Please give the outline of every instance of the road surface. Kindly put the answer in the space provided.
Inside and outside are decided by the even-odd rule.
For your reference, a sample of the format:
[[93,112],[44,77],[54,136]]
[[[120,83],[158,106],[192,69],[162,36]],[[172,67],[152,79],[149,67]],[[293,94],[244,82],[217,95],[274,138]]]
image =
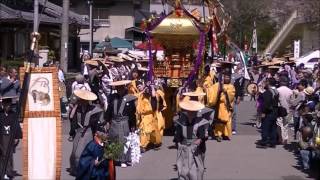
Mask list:
[[[309,179],[307,175],[302,172],[299,165],[293,149],[293,145],[289,145],[285,147],[277,145],[276,149],[260,149],[256,148],[255,141],[260,138],[259,133],[256,128],[252,126],[252,121],[255,111],[253,102],[244,101],[239,105],[238,122],[238,134],[232,137],[232,141],[226,141],[219,143],[210,139],[207,143],[207,150],[205,164],[206,168],[205,179],[210,180],[228,180],[232,179],[247,180],[268,180],[290,180],[297,179],[295,180]],[[176,150],[169,147],[173,145],[171,136],[166,136],[163,141],[163,145],[160,150],[156,151],[152,150],[144,153],[140,164],[133,167],[123,168],[117,168],[117,179],[132,180],[163,180],[174,179],[178,176],[175,168]],[[63,121],[63,153],[62,176],[62,180],[70,180],[75,178],[70,176],[66,170],[69,166],[69,157],[73,144],[67,141],[69,128],[68,121]],[[22,173],[21,146],[19,146],[15,158],[15,169]],[[20,176],[15,179],[21,179]]]

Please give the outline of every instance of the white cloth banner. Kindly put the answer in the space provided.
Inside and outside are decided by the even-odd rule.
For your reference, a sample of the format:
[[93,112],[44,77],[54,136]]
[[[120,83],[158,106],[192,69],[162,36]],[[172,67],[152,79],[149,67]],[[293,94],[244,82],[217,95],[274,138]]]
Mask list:
[[56,118],[52,117],[48,117],[44,118],[29,118],[28,121],[28,179],[33,180],[56,180],[56,156],[57,152],[56,151],[57,147],[56,138]]
[[296,40],[298,41],[294,41],[294,58],[296,59],[300,57],[300,40]]

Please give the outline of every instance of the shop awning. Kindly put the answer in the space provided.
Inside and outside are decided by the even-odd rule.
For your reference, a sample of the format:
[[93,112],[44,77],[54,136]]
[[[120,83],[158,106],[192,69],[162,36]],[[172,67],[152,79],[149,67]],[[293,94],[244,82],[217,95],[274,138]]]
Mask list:
[[126,40],[116,37],[115,37],[111,39],[111,44],[113,48],[123,48],[132,49],[133,47],[133,45],[129,42]]

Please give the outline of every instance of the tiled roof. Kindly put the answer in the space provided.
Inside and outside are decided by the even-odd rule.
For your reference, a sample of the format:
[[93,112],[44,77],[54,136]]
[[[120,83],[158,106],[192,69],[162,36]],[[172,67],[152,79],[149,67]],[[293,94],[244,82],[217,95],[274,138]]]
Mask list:
[[[0,22],[3,21],[10,22],[19,21],[33,21],[33,17],[35,15],[31,12],[16,10],[9,7],[5,5],[0,3]],[[40,4],[44,6],[45,5],[46,7],[43,14],[40,14],[40,21],[41,23],[50,24],[61,24],[62,20],[61,15],[62,17],[62,8],[53,4],[49,2],[41,4],[41,0],[40,0]],[[70,19],[70,24],[77,24],[86,26],[88,23],[84,18],[83,20],[82,16],[70,11],[69,13]]]

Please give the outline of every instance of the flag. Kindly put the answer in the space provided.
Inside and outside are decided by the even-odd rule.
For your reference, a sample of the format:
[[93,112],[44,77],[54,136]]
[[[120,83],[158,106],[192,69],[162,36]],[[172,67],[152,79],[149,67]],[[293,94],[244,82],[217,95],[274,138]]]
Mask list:
[[258,52],[258,47],[257,38],[256,23],[257,22],[254,22],[254,26],[252,38],[252,48],[254,48],[256,53]]
[[232,42],[229,43],[230,48],[234,50],[237,58],[240,62],[244,70],[244,78],[248,80],[250,80],[250,77],[248,71],[247,64],[245,59],[245,55],[244,54],[238,46]]
[[212,24],[211,32],[212,30],[211,44],[213,53],[212,51],[213,56],[214,55],[217,55],[219,51],[218,44],[217,35],[214,27]]
[[245,34],[244,41],[244,51],[247,52],[248,52],[249,49],[248,44],[247,37]]

